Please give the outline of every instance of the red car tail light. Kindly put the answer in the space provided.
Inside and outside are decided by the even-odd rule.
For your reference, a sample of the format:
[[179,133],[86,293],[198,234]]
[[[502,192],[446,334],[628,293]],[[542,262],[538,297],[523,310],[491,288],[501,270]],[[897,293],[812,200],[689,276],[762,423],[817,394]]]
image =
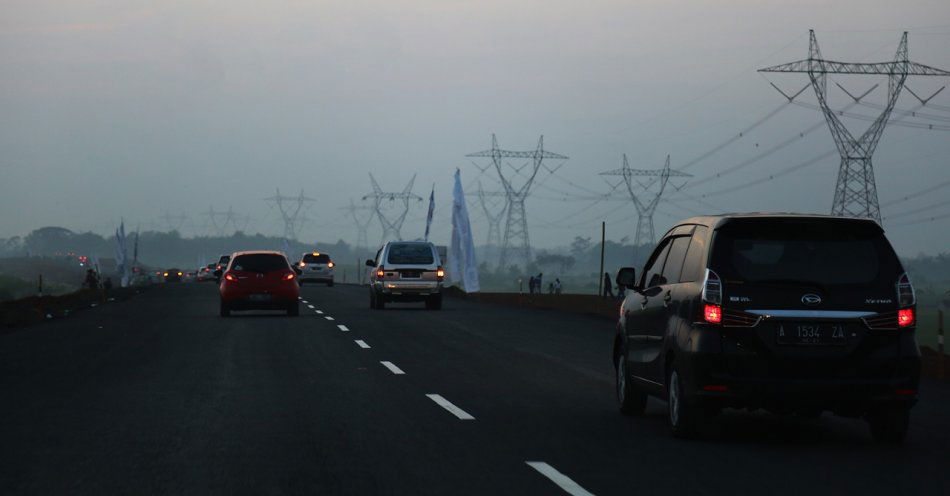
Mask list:
[[283,276],[283,280],[288,281],[290,281],[294,279],[295,278],[295,274],[293,273],[288,273]]
[[230,273],[226,273],[224,277],[226,281],[232,282],[236,282],[238,281],[237,277]]
[[915,312],[913,307],[906,308],[898,310],[898,327],[907,327],[915,325]]
[[705,321],[710,323],[717,324],[722,323],[722,310],[719,305],[705,304],[704,309],[703,316]]

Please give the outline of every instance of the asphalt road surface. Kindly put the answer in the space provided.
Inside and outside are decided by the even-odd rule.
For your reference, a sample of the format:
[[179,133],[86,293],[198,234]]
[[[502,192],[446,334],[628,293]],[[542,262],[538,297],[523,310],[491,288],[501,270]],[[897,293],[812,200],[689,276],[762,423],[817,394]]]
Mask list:
[[950,483],[950,387],[926,380],[906,445],[894,448],[873,444],[863,421],[824,416],[813,420],[729,411],[702,442],[672,439],[665,424],[665,403],[652,400],[645,418],[621,417],[615,405],[610,354],[612,323],[592,317],[447,299],[442,312],[424,311],[420,305],[392,305],[384,311],[369,311],[366,288],[304,286],[300,318],[262,312],[224,319],[217,316],[217,289],[211,284],[172,284],[150,290],[128,301],[103,306],[0,337],[0,493],[63,494],[513,494],[517,495],[790,494],[949,494]]

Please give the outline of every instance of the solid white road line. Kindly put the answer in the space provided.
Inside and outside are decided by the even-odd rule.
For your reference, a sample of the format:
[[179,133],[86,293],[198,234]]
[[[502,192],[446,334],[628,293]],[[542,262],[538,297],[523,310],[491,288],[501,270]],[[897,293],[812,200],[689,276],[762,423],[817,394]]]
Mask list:
[[571,479],[558,471],[547,463],[539,461],[526,461],[526,464],[533,468],[556,484],[564,491],[573,496],[594,496]]
[[355,343],[359,346],[364,349],[369,349],[370,347],[365,341],[361,340],[355,340]]
[[438,394],[426,394],[426,396],[440,406],[454,415],[461,420],[474,420],[475,418],[471,415],[453,404],[440,395]]
[[392,362],[386,361],[381,361],[380,363],[388,369],[394,374],[398,375],[402,375],[406,373],[400,369],[394,364]]
[[349,331],[349,329],[344,325],[338,325],[338,328],[342,331]]
[[325,319],[329,321],[331,321],[336,320],[333,317],[329,316],[325,316]]

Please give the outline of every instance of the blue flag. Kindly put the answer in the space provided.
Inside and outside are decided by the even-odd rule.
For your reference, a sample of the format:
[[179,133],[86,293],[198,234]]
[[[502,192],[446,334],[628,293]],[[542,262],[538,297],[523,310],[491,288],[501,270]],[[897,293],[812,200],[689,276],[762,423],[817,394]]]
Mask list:
[[430,229],[433,218],[435,205],[434,204],[434,183],[430,194],[426,225],[424,239],[427,242],[429,238]]

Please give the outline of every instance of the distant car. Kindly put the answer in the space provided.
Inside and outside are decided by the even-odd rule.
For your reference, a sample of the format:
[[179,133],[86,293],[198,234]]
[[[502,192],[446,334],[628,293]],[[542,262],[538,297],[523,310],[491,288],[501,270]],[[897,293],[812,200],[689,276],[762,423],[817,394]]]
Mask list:
[[305,282],[316,282],[325,283],[331,287],[334,285],[334,268],[335,264],[327,253],[315,252],[303,254],[297,265],[301,272],[299,279],[301,285]]
[[377,253],[376,258],[365,261],[366,265],[374,268],[370,286],[370,308],[375,309],[384,309],[387,302],[403,302],[424,301],[427,309],[438,310],[442,308],[442,286],[445,273],[436,247],[430,242],[398,242],[387,242]]
[[629,290],[621,309],[613,350],[617,397],[623,414],[643,415],[649,394],[668,400],[668,422],[675,437],[690,437],[724,408],[765,409],[772,412],[816,416],[827,410],[841,416],[865,418],[876,441],[899,444],[907,435],[910,409],[917,403],[921,356],[915,337],[916,301],[913,286],[879,224],[872,220],[812,215],[774,214],[739,214],[693,218],[679,223],[661,238],[638,280],[633,268],[622,268],[616,280]]
[[188,282],[192,282],[196,280],[196,272],[194,271],[184,271],[181,277],[182,277],[182,281]]
[[[225,270],[228,265],[232,255],[222,255],[216,265],[214,269],[215,273],[222,272]],[[216,282],[220,282],[220,276],[215,275]]]
[[234,253],[228,265],[221,273],[220,292],[220,315],[227,318],[232,311],[262,309],[283,310],[290,316],[299,316],[299,301],[300,289],[297,280],[298,271],[293,268],[282,253],[273,251],[248,251]]
[[182,279],[183,273],[180,269],[176,268],[169,268],[163,272],[163,277],[165,282],[180,282]]
[[214,271],[216,264],[208,264],[207,266],[201,267],[196,271],[196,282],[202,282],[215,280]]

